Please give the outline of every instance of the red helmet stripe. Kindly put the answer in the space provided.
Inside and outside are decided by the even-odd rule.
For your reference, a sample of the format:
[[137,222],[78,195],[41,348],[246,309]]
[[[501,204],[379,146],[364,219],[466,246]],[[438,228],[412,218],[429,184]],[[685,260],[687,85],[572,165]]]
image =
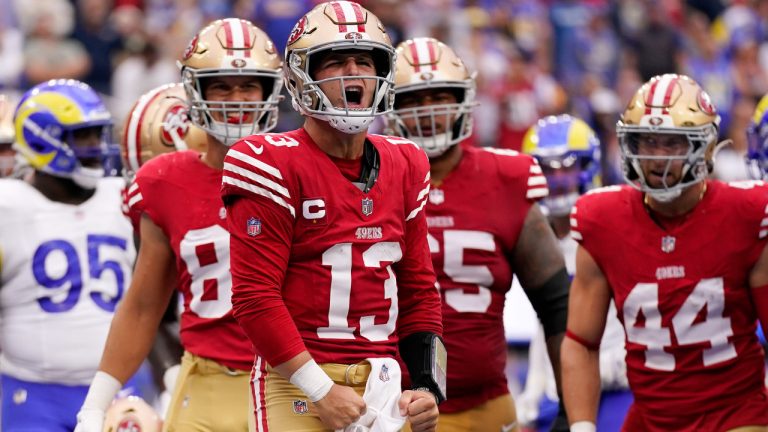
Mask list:
[[229,20],[225,20],[223,24],[223,25],[225,32],[226,43],[227,51],[227,55],[233,55],[234,53],[232,49],[233,43],[233,41],[232,28],[230,23]]
[[243,45],[245,49],[244,53],[245,57],[251,57],[251,51],[253,47],[253,42],[252,38],[256,35],[250,35],[250,29],[246,21],[240,20],[242,30],[243,38]]
[[362,9],[360,5],[356,3],[350,3],[350,5],[353,9],[356,21],[357,22],[362,24],[358,24],[358,31],[361,32],[365,32],[364,15]]
[[436,51],[435,42],[431,40],[430,40],[426,42],[428,48],[430,65],[432,70],[437,70],[437,64]]
[[653,104],[653,99],[659,80],[655,80],[651,86],[646,98],[645,103],[646,107],[645,114],[648,115],[651,113],[651,107]]
[[[336,16],[337,22],[342,23],[347,22],[344,15],[344,12],[341,5],[337,2],[332,2],[331,5],[333,8]],[[339,32],[347,32],[348,25],[344,24],[338,24]]]
[[668,114],[669,112],[668,107],[674,90],[677,85],[678,80],[677,76],[669,82],[664,96],[663,103],[663,113]]
[[413,42],[409,43],[409,47],[413,61],[414,69],[415,67],[415,72],[420,72],[421,70],[418,51],[416,45],[416,41],[411,41]]

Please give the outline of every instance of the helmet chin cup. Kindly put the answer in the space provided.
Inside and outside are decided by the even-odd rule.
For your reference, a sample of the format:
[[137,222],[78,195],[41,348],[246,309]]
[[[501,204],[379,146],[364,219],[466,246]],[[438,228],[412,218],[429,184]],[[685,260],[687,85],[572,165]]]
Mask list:
[[325,117],[323,120],[327,121],[331,127],[338,130],[343,133],[348,134],[355,134],[365,132],[370,124],[374,121],[374,116],[346,117],[339,115],[329,115],[327,116],[317,116],[318,118]]
[[237,126],[217,121],[211,121],[210,126],[207,130],[208,133],[226,146],[230,147],[243,138],[255,133],[251,124]]
[[452,142],[450,133],[444,133],[426,137],[420,136],[413,136],[407,137],[421,148],[422,148],[429,158],[435,158],[444,154],[454,143]]
[[664,203],[668,203],[673,201],[677,198],[682,194],[682,188],[676,188],[672,189],[663,189],[659,190],[651,189],[646,189],[646,193],[652,197],[656,201]]

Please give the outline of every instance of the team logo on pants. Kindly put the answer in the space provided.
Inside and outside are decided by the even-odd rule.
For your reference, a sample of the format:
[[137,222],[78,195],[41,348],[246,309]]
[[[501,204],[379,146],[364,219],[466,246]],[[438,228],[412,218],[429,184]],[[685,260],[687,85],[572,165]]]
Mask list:
[[306,414],[308,411],[308,406],[306,401],[304,400],[296,400],[294,401],[293,402],[293,410],[295,414]]

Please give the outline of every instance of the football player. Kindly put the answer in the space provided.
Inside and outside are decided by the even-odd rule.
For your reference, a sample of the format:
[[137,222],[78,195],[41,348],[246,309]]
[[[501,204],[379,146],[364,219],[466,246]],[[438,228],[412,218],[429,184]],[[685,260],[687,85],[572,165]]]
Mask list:
[[[573,275],[577,243],[570,235],[570,210],[580,195],[600,185],[600,145],[595,132],[582,120],[566,115],[544,117],[528,130],[523,142],[523,152],[536,158],[546,178],[550,193],[540,203],[557,237],[564,256],[569,275]],[[601,340],[600,353],[601,397],[597,423],[598,430],[619,430],[632,400],[627,384],[623,328],[616,317],[615,305],[611,302],[606,324],[606,330]],[[533,337],[529,350],[528,372],[524,391],[516,400],[519,420],[525,425],[543,427],[553,420],[554,411],[547,408],[558,401],[553,374],[545,361],[548,357],[542,328]]]
[[99,96],[86,84],[73,80],[52,80],[34,87],[24,94],[14,114],[16,150],[35,171],[29,180],[0,179],[0,307],[3,315],[0,324],[0,359],[2,406],[2,431],[35,430],[70,432],[75,426],[75,414],[85,398],[89,382],[93,378],[114,312],[130,283],[135,251],[130,223],[120,210],[124,181],[119,178],[105,178],[104,162],[117,147],[109,145],[112,118]]
[[[432,187],[426,207],[430,248],[442,298],[443,325],[448,358],[448,400],[440,406],[440,431],[517,430],[517,419],[505,372],[507,354],[503,323],[504,298],[516,273],[543,323],[552,360],[559,359],[559,347],[565,328],[568,277],[555,237],[536,201],[547,194],[546,180],[535,158],[509,150],[463,147],[461,143],[471,135],[475,87],[475,78],[451,48],[433,38],[415,38],[401,43],[397,49],[397,74],[395,80],[395,109],[390,118],[396,133],[417,143],[429,157]],[[559,373],[559,361],[552,364]]]
[[[219,194],[225,152],[238,138],[274,127],[281,86],[281,60],[268,36],[248,21],[230,18],[216,21],[202,29],[191,41],[182,58],[182,81],[188,101],[191,121],[207,133],[187,136],[184,144],[190,148],[200,148],[201,144],[190,140],[205,139],[205,153],[189,150],[160,154],[140,167],[129,189],[127,198],[132,220],[139,225],[141,245],[134,275],[135,294],[128,296],[113,322],[100,367],[79,415],[79,431],[96,432],[101,430],[105,410],[114,396],[116,388],[136,369],[147,355],[175,288],[184,296],[180,325],[181,342],[185,350],[163,430],[201,430],[246,431],[248,427],[248,383],[254,355],[252,346],[232,316],[231,291],[232,283],[229,271],[229,239],[225,211]],[[145,132],[140,126],[153,123],[130,118],[126,135],[140,140],[148,134],[178,148],[183,144],[173,137],[182,133],[158,122],[156,131]],[[140,157],[142,145],[127,143],[129,161]],[[159,109],[150,98],[143,112]],[[166,101],[166,113],[174,115],[173,101]],[[157,98],[170,90],[157,92]]]
[[[232,302],[235,316],[259,353],[255,363],[252,389],[255,429],[261,431],[329,431],[346,428],[398,431],[407,416],[416,431],[433,431],[437,423],[437,402],[444,399],[445,352],[441,340],[440,302],[429,256],[423,209],[430,183],[427,159],[414,144],[404,139],[367,134],[367,129],[375,117],[391,109],[396,53],[378,18],[355,2],[337,1],[319,4],[297,22],[286,47],[286,84],[295,106],[305,118],[303,128],[282,134],[254,135],[238,143],[226,154],[223,191],[231,237]],[[401,392],[400,368],[395,358],[398,346],[414,379],[414,389]]]
[[652,78],[635,93],[617,125],[627,185],[598,189],[579,198],[571,213],[571,234],[579,244],[576,254],[576,270],[571,289],[567,332],[562,351],[565,400],[573,432],[593,431],[599,395],[598,352],[611,297],[626,333],[627,375],[635,400],[624,423],[624,431],[768,431],[768,400],[764,383],[764,354],[756,335],[757,322],[768,323],[768,252],[766,248],[768,209],[768,188],[760,181],[725,183],[707,179],[713,167],[713,154],[717,144],[719,117],[706,92],[692,78],[670,73]]

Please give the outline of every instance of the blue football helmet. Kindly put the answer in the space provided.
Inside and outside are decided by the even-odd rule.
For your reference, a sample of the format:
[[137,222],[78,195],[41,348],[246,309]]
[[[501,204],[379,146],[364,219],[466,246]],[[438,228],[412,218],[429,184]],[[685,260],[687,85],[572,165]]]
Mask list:
[[550,193],[541,203],[549,216],[564,216],[569,214],[571,208],[580,195],[593,188],[600,186],[599,168],[600,150],[599,141],[594,131],[583,121],[568,115],[542,117],[527,131],[522,148],[524,152],[535,157],[540,165],[546,178]]
[[[115,160],[119,160],[119,147],[111,142],[112,117],[101,99],[91,87],[81,81],[60,79],[46,82],[33,87],[23,95],[14,115],[15,143],[16,150],[34,169],[59,177],[71,179],[82,188],[93,189],[105,173],[114,174],[114,166],[110,166]],[[85,144],[85,140],[75,138],[88,134],[100,136],[98,143]]]
[[764,179],[768,178],[768,93],[759,102],[756,108],[747,131],[748,142],[747,161],[750,176],[755,179]]

